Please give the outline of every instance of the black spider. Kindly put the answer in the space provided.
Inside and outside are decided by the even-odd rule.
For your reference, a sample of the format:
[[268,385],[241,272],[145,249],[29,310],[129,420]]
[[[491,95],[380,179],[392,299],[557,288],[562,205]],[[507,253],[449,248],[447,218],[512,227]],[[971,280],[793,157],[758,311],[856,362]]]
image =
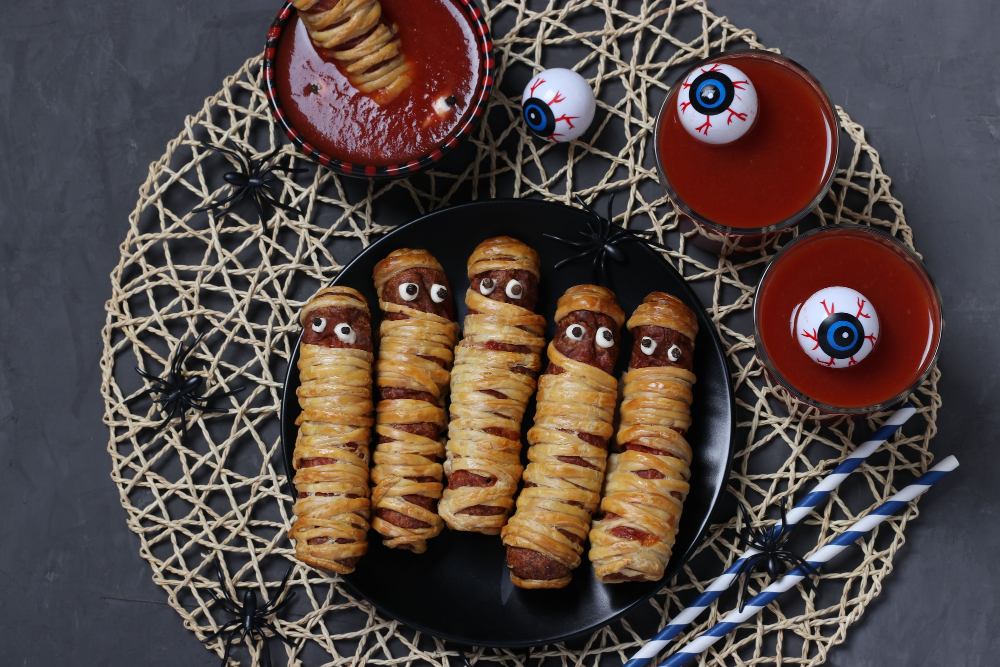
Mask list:
[[137,366],[136,370],[140,375],[151,383],[150,387],[128,401],[134,401],[147,395],[158,394],[157,398],[151,399],[168,415],[157,427],[147,442],[151,441],[174,417],[181,416],[182,440],[187,441],[187,422],[184,417],[187,409],[192,408],[202,412],[219,413],[227,413],[228,409],[210,408],[205,405],[209,400],[231,396],[244,390],[246,387],[239,387],[224,393],[211,396],[202,396],[195,394],[205,380],[199,374],[184,378],[183,365],[186,359],[202,340],[204,333],[198,335],[191,347],[186,347],[182,341],[175,356],[169,375],[165,378],[156,377]]
[[294,566],[289,566],[282,580],[277,593],[271,600],[261,607],[257,607],[257,595],[251,587],[244,592],[242,604],[236,601],[230,594],[225,584],[225,578],[220,564],[217,560],[215,564],[220,587],[224,593],[221,597],[209,588],[209,593],[222,608],[236,617],[228,622],[201,642],[208,644],[219,637],[222,633],[229,632],[225,645],[225,650],[222,662],[223,667],[227,664],[232,646],[238,635],[241,642],[246,643],[247,638],[261,642],[261,662],[264,667],[271,667],[270,652],[263,630],[266,629],[290,647],[295,647],[290,640],[279,634],[267,617],[275,614],[295,596],[294,591],[279,602],[285,590]]
[[593,221],[588,221],[589,230],[577,232],[586,240],[580,241],[566,239],[549,234],[543,234],[548,238],[567,245],[583,249],[580,253],[560,261],[554,267],[558,269],[570,262],[593,255],[592,263],[595,282],[613,287],[607,268],[608,257],[617,262],[623,264],[627,262],[627,257],[620,244],[631,242],[644,243],[667,251],[671,248],[643,236],[656,234],[654,231],[639,231],[629,230],[614,224],[612,212],[614,192],[609,199],[607,216],[603,217],[598,214],[577,195],[574,195],[581,206],[593,217]]
[[[739,505],[745,524],[743,533],[737,534],[736,539],[747,548],[753,548],[760,551],[743,562],[736,574],[736,578],[744,576],[740,592],[739,612],[743,611],[747,599],[750,574],[754,571],[766,571],[773,582],[782,574],[782,563],[789,563],[792,568],[800,567],[803,572],[818,577],[819,573],[816,568],[803,558],[786,548],[788,541],[799,524],[787,530],[783,529],[787,525],[785,503],[780,504],[781,523],[769,528],[755,528],[751,526],[751,510],[741,501]],[[802,582],[806,589],[818,593],[812,580],[807,575]]]
[[306,172],[306,168],[296,168],[281,166],[265,166],[277,153],[278,147],[260,159],[253,159],[251,155],[233,142],[233,149],[201,142],[203,146],[214,151],[222,152],[233,157],[237,160],[239,171],[224,173],[224,180],[235,187],[233,192],[227,197],[217,202],[213,202],[205,206],[193,209],[193,212],[220,209],[215,215],[220,218],[244,199],[248,193],[252,196],[262,227],[266,233],[267,227],[264,214],[264,202],[287,211],[303,215],[301,210],[278,201],[270,193],[277,180],[272,172],[279,171],[292,174]]

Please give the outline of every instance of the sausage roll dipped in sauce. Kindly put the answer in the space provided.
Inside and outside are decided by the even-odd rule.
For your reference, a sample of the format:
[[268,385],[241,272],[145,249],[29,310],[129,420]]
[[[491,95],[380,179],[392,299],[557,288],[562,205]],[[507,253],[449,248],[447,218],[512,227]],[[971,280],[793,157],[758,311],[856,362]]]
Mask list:
[[293,0],[292,4],[296,7],[314,45],[326,59],[333,61],[354,87],[381,105],[388,104],[412,83],[412,65],[406,58],[397,35],[398,28],[384,16],[379,0]]
[[465,296],[469,311],[464,323],[464,338],[456,350],[455,364],[452,372],[449,434],[445,471],[449,480],[438,510],[451,529],[498,535],[514,505],[513,500],[523,468],[521,464],[521,422],[529,399],[534,392],[544,344],[545,319],[533,312],[538,298],[539,258],[534,250],[514,238],[500,237],[481,242],[468,261],[468,275],[472,284]]
[[294,486],[299,494],[293,510],[296,517],[288,536],[295,542],[296,558],[318,568],[344,574],[352,572],[358,559],[366,553],[369,512],[369,447],[373,422],[372,381],[372,345],[370,312],[365,298],[357,291],[346,287],[334,286],[320,290],[301,311],[300,320],[304,330],[298,363],[301,385],[296,392],[302,411],[296,422],[299,428],[293,455]]
[[374,267],[374,279],[383,315],[376,372],[376,381],[380,399],[376,407],[376,432],[378,440],[374,454],[372,505],[374,509],[373,528],[382,535],[386,546],[422,553],[426,550],[426,541],[440,533],[444,525],[435,508],[442,492],[442,466],[439,461],[444,453],[442,434],[446,426],[445,405],[458,326],[454,319],[454,305],[447,280],[439,262],[425,250],[402,249],[393,252]]
[[620,328],[626,319],[611,290],[596,286],[584,285],[570,288],[557,302],[556,318],[558,326],[555,339],[548,346],[549,365],[539,380],[534,426],[527,434],[529,464],[523,475],[524,486],[518,498],[516,511],[502,531],[512,583],[522,588],[561,588],[570,583],[572,570],[578,566],[594,512],[598,509],[607,453],[607,443],[613,432],[613,419],[617,398],[617,382],[611,374],[620,348]]
[[616,438],[619,453],[610,455],[601,509],[604,516],[596,521],[590,535],[590,556],[597,580],[606,583],[640,580],[656,581],[662,578],[673,547],[683,504],[688,492],[692,451],[684,436],[691,424],[692,386],[696,379],[692,371],[694,344],[698,328],[695,314],[676,297],[655,291],[634,312],[627,325],[635,338],[628,372],[625,377],[619,429]]

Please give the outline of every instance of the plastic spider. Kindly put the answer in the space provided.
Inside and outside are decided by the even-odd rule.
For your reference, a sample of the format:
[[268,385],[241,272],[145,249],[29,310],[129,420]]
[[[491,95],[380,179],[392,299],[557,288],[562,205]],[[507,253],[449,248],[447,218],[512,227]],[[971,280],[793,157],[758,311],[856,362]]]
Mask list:
[[294,567],[290,565],[282,580],[277,594],[268,602],[259,608],[256,594],[253,589],[247,589],[243,595],[242,603],[236,601],[230,594],[224,583],[225,579],[220,563],[216,561],[216,570],[220,587],[223,592],[222,597],[209,588],[209,593],[220,606],[235,617],[201,642],[208,644],[225,632],[229,633],[226,639],[224,655],[221,663],[223,667],[227,664],[232,646],[238,635],[241,642],[246,643],[247,638],[261,642],[261,664],[265,667],[271,667],[270,653],[263,629],[267,630],[289,646],[295,647],[291,641],[279,634],[267,617],[275,614],[295,596],[293,592],[280,601]]
[[548,238],[567,245],[582,249],[580,253],[560,261],[554,267],[558,269],[570,262],[592,256],[593,274],[597,283],[613,286],[607,270],[607,261],[609,257],[616,262],[622,264],[626,263],[628,258],[620,245],[629,242],[644,243],[668,251],[670,248],[644,236],[656,234],[654,231],[633,231],[615,225],[612,221],[612,209],[614,198],[613,192],[609,199],[607,216],[603,217],[598,214],[577,195],[574,195],[581,206],[593,217],[593,221],[588,221],[589,230],[577,232],[586,240],[580,241],[566,239],[549,234],[543,234]]
[[[818,570],[802,557],[787,549],[787,543],[798,524],[787,530],[783,529],[787,524],[785,507],[783,503],[779,506],[781,514],[781,523],[769,528],[755,528],[750,525],[751,511],[741,500],[740,508],[745,524],[743,532],[736,535],[736,539],[746,547],[760,551],[746,560],[736,573],[736,578],[743,577],[740,593],[739,611],[743,611],[748,595],[748,589],[752,572],[757,571],[766,571],[772,581],[782,575],[782,563],[788,563],[792,568],[799,567],[809,575],[819,576]],[[818,593],[812,580],[807,575],[802,582],[806,589]]]
[[169,375],[165,378],[157,377],[136,366],[137,373],[151,383],[150,387],[131,399],[130,402],[148,395],[158,394],[157,398],[152,399],[167,415],[150,437],[149,442],[177,416],[181,417],[183,442],[187,440],[187,422],[184,416],[187,409],[192,408],[202,412],[219,413],[226,413],[229,409],[211,408],[205,405],[209,400],[231,396],[246,389],[242,386],[215,396],[201,396],[195,393],[205,380],[202,376],[196,375],[185,377],[183,371],[184,362],[203,337],[203,333],[198,335],[191,347],[186,347],[182,342],[175,356]]
[[296,168],[281,166],[264,166],[276,155],[278,147],[260,159],[253,159],[251,155],[233,142],[233,149],[201,142],[206,148],[232,156],[236,159],[240,171],[224,173],[224,180],[235,187],[233,192],[227,197],[217,202],[213,202],[205,206],[193,209],[193,212],[221,209],[215,212],[217,217],[222,217],[245,198],[249,193],[253,199],[263,230],[267,230],[264,213],[264,203],[303,216],[301,210],[278,201],[271,194],[277,179],[273,172],[279,171],[292,174],[305,172],[306,168]]

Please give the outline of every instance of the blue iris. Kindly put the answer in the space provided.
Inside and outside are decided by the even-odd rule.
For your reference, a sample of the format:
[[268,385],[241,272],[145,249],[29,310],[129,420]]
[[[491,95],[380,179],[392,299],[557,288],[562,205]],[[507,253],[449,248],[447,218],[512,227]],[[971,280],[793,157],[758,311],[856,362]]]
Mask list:
[[[713,109],[722,104],[726,96],[723,93],[724,87],[720,82],[710,79],[701,83],[697,88],[695,94],[701,105],[708,109]],[[702,92],[706,86],[711,86],[715,88],[716,92],[716,99],[711,104],[703,97]]]
[[[848,321],[841,320],[831,325],[827,332],[827,341],[830,346],[839,351],[846,351],[851,349],[855,345],[859,338],[859,333],[855,325]],[[851,335],[849,341],[844,344],[838,343],[838,331],[842,337],[846,332]],[[841,331],[846,328],[848,331]]]

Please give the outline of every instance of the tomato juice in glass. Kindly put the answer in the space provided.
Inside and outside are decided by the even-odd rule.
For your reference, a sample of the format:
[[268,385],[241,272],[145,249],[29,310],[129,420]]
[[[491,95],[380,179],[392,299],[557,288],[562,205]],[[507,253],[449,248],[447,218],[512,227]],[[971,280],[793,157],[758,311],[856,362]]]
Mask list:
[[[694,243],[712,251],[749,251],[764,247],[782,231],[792,227],[824,198],[835,175],[839,142],[839,125],[833,104],[819,83],[804,68],[781,56],[761,51],[719,54],[688,69],[673,86],[658,116],[655,133],[655,149],[661,184],[682,214],[682,231],[697,229],[701,234],[691,236]],[[711,145],[698,140],[680,123],[677,95],[688,76],[700,68],[702,72],[716,63],[731,65],[744,73],[756,89],[759,112],[749,132],[729,144]]]
[[[754,326],[757,354],[772,377],[795,398],[826,413],[865,414],[884,409],[905,398],[927,377],[938,354],[943,324],[940,294],[919,259],[902,243],[886,233],[861,225],[836,225],[814,229],[787,244],[774,257],[760,279],[754,306]],[[819,290],[832,286],[842,286],[862,293],[876,310],[880,324],[879,339],[865,360],[847,368],[829,368],[804,353],[798,337],[808,333],[796,329],[796,316],[805,301]],[[840,304],[836,310],[852,310],[856,304]]]

